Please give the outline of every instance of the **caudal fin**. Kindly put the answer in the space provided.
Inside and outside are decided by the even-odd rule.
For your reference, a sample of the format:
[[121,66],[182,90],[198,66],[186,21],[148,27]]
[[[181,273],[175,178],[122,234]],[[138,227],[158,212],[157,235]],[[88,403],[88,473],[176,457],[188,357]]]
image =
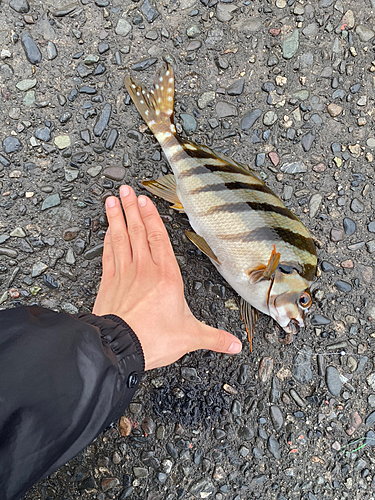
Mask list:
[[174,135],[175,129],[173,122],[174,92],[174,73],[171,65],[168,63],[158,71],[155,77],[152,90],[149,93],[143,83],[129,75],[125,76],[125,85],[127,90],[137,109],[146,123],[154,134],[170,132]]

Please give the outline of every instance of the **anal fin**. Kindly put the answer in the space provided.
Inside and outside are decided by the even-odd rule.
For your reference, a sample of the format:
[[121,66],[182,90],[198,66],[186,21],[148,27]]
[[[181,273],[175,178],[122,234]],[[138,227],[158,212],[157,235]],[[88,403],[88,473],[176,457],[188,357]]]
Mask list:
[[220,264],[219,260],[218,259],[212,250],[204,239],[204,238],[198,235],[193,231],[184,230],[186,235],[192,243],[198,247],[203,253],[218,264]]
[[244,322],[250,346],[250,352],[252,352],[252,341],[255,329],[255,324],[259,317],[258,311],[241,297],[240,308],[241,314],[241,318]]
[[175,178],[173,174],[168,174],[158,179],[147,181],[142,181],[142,185],[150,192],[155,195],[173,204],[173,205],[170,207],[183,213],[184,209],[177,195],[176,188],[176,183]]
[[278,265],[280,260],[281,255],[278,251],[277,253],[274,245],[267,265],[262,264],[248,271],[247,274],[252,284],[258,283],[260,281],[266,280],[270,280]]

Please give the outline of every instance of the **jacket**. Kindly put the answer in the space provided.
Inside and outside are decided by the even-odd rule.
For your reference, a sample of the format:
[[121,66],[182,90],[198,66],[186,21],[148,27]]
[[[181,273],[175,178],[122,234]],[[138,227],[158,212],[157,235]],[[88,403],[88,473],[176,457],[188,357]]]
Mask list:
[[2,500],[18,500],[37,481],[49,475],[75,456],[112,422],[121,416],[134,394],[144,371],[144,359],[141,344],[131,328],[121,319],[114,315],[99,317],[92,314],[80,314],[75,316],[65,313],[59,313],[36,306],[30,306],[0,311],[0,488]]

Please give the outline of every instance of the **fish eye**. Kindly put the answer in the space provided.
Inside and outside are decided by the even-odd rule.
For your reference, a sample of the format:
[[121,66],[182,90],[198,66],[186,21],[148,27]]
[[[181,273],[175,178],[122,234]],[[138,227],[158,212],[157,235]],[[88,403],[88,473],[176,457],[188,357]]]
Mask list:
[[278,269],[284,274],[292,274],[294,272],[295,268],[292,266],[287,265],[283,264],[279,264]]
[[312,299],[311,295],[307,292],[303,292],[300,297],[299,300],[299,304],[302,308],[306,309],[306,308],[310,307],[311,303],[312,303]]

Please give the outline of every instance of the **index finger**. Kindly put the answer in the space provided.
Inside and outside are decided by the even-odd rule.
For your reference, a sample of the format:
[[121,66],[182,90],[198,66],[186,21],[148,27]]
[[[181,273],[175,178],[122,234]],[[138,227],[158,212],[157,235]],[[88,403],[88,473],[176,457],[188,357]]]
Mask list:
[[163,222],[155,206],[149,198],[141,195],[138,199],[138,202],[141,216],[145,225],[147,236],[152,258],[155,264],[162,265],[172,260],[176,263],[169,237]]

